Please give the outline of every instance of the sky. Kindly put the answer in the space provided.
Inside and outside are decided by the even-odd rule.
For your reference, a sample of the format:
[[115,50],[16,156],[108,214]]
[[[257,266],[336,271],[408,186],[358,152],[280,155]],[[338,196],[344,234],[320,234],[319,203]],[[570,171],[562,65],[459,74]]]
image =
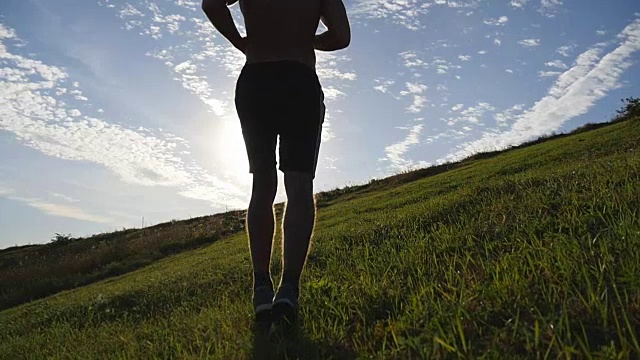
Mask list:
[[[251,177],[233,99],[236,79],[245,58],[218,34],[201,11],[199,2],[188,0],[1,0],[0,5],[0,248],[48,242],[57,233],[78,237],[246,208],[250,197]],[[622,104],[619,99],[640,96],[640,1],[630,0],[344,0],[352,26],[352,43],[347,49],[329,53],[317,52],[317,71],[325,93],[327,109],[315,187],[316,192],[359,184],[411,169],[459,160],[477,152],[503,149],[550,133],[567,132],[589,122],[607,121]],[[237,4],[230,8],[242,34],[245,30]],[[287,199],[281,185],[276,201]]]

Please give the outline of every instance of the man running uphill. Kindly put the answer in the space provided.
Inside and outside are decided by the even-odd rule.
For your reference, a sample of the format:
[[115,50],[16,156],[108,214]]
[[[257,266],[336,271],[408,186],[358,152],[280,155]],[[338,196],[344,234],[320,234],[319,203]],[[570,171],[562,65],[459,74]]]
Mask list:
[[[235,101],[249,161],[250,171],[253,175],[252,193],[247,215],[247,227],[254,274],[253,303],[257,321],[283,319],[289,322],[296,321],[300,278],[306,259],[315,220],[315,204],[313,196],[313,182],[317,164],[322,124],[324,120],[324,95],[315,70],[315,50],[334,51],[347,47],[350,42],[350,26],[342,0],[239,0],[248,36],[240,35],[227,7],[238,0],[203,0],[202,8],[214,27],[239,50],[246,54],[246,62],[236,83]],[[279,169],[283,171],[287,201],[283,224],[283,274],[275,296],[269,268],[274,232],[274,215],[273,204],[277,189],[276,158],[276,138],[280,136],[280,162]],[[328,28],[326,32],[315,35],[320,21]]]

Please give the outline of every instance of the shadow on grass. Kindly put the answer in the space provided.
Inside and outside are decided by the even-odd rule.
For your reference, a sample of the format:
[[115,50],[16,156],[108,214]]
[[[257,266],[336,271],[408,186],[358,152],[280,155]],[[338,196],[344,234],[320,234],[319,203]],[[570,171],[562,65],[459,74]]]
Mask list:
[[290,329],[273,331],[270,324],[261,324],[257,322],[253,324],[253,346],[251,360],[280,359],[353,359],[357,357],[354,351],[338,345],[334,345],[311,339],[307,334],[303,324],[296,324]]

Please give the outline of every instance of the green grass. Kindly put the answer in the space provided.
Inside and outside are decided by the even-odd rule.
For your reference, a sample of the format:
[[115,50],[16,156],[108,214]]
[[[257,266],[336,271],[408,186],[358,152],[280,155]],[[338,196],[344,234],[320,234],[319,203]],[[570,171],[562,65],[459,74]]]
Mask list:
[[[397,181],[395,185],[362,187],[325,196],[319,211],[312,249],[302,281],[301,309],[302,327],[293,339],[267,344],[253,334],[250,298],[251,272],[246,236],[240,233],[206,246],[167,257],[135,271],[0,312],[0,358],[125,358],[229,358],[433,358],[548,359],[567,358],[621,359],[640,358],[640,118],[634,118],[597,129],[463,162],[425,178]],[[279,253],[275,252],[273,271],[279,271]]]

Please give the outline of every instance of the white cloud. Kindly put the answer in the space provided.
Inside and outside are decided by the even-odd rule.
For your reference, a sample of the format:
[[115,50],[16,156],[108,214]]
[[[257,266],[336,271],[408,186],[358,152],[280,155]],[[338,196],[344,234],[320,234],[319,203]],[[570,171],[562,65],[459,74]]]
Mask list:
[[[11,200],[21,202],[29,206],[37,209],[49,215],[99,223],[113,223],[113,219],[98,215],[92,214],[80,208],[68,205],[58,204],[40,199],[39,198],[19,196],[14,189],[5,187],[0,183],[0,196],[4,197]],[[63,200],[68,203],[78,202],[77,200],[61,194],[55,193],[51,193],[52,196]],[[2,30],[2,25],[0,25],[0,30]]]
[[464,106],[464,104],[460,104],[462,103],[454,105],[451,109],[451,111],[456,112],[457,112],[463,108]]
[[559,47],[556,51],[557,53],[565,57],[567,57],[571,56],[571,53],[575,47],[575,45],[566,45]]
[[37,209],[48,215],[92,222],[110,224],[115,223],[113,219],[108,217],[92,214],[80,208],[64,204],[58,204],[49,202],[36,198],[30,198],[15,196],[8,196],[9,199],[21,202],[29,206]]
[[80,111],[77,109],[71,109],[66,112],[68,113],[70,117],[78,117],[82,115]]
[[180,76],[176,80],[180,81],[183,87],[199,98],[218,116],[224,116],[228,110],[228,106],[226,102],[212,97],[212,91],[205,76],[194,75],[198,71],[198,67],[190,59],[175,66],[173,71]]
[[50,193],[50,195],[56,198],[61,199],[67,202],[72,202],[70,203],[78,202],[78,200],[63,194],[57,193],[53,192],[55,193]]
[[123,6],[119,12],[119,14],[121,18],[132,17],[142,17],[145,15],[144,14],[133,6],[128,3]]
[[412,83],[408,82],[406,83],[407,91],[405,92],[401,92],[402,96],[403,95],[410,93],[415,94],[420,94],[427,90],[428,88],[426,85],[418,83]]
[[323,91],[325,99],[330,100],[335,100],[341,97],[346,95],[345,93],[331,86],[325,86],[324,88],[323,86]]
[[[432,6],[438,6],[452,8],[460,12],[466,9],[470,9],[477,8],[481,0],[435,0],[431,2],[420,0],[404,0],[400,1],[390,0],[356,0],[354,6],[348,10],[350,15],[359,20],[376,19],[383,19],[411,30],[419,30],[425,27],[421,20],[424,20],[424,17]],[[473,12],[466,11],[465,15],[469,15]]]
[[219,34],[208,20],[203,19],[198,17],[191,18],[194,28],[192,31],[191,37],[198,37],[198,40],[203,41],[207,41],[211,39],[218,38]]
[[378,91],[382,93],[387,93],[390,86],[394,84],[396,82],[393,80],[379,79],[375,79],[374,82],[379,85],[374,86],[374,90]]
[[419,83],[412,83],[408,82],[405,84],[407,89],[400,92],[400,96],[404,96],[411,95],[413,102],[408,106],[407,111],[411,113],[417,113],[421,111],[424,107],[427,101],[426,97],[422,95],[428,88],[426,85]]
[[541,0],[541,6],[544,8],[553,8],[559,6],[560,6],[564,3],[563,2],[562,0]]
[[152,25],[145,31],[145,34],[147,34],[151,36],[152,38],[157,40],[162,38],[162,34],[160,26]]
[[163,20],[167,25],[166,25],[169,32],[173,34],[179,30],[182,22],[186,20],[184,16],[176,14],[172,14],[174,15],[169,15],[164,17]]
[[525,47],[536,47],[540,45],[540,39],[536,39],[530,38],[532,39],[525,39],[518,41],[518,45],[519,44]]
[[459,129],[452,129],[450,128],[435,135],[428,136],[425,140],[425,143],[431,143],[437,140],[448,138],[456,140],[460,140],[469,136],[469,132],[474,129],[470,126],[464,126]]
[[504,26],[508,21],[508,17],[506,16],[502,16],[498,18],[489,18],[484,20],[484,24],[492,26]]
[[471,60],[472,57],[469,55],[460,55],[459,54],[458,59],[462,61],[467,61]]
[[537,76],[541,78],[548,77],[554,77],[559,75],[563,73],[562,72],[554,71],[539,71]]
[[[387,93],[397,100],[400,100],[404,97],[410,97],[412,101],[406,108],[407,112],[412,113],[417,113],[423,110],[428,101],[426,97],[422,94],[429,88],[426,85],[418,81],[409,81],[405,82],[405,89],[400,91],[397,95],[395,95],[389,92],[389,86],[394,84],[395,80],[375,79],[375,83],[374,90],[383,93]],[[430,65],[419,59],[417,53],[408,51],[398,54],[402,60],[403,64],[414,78],[418,79],[422,76],[418,71],[419,68],[426,68]]]
[[172,54],[171,55],[167,49],[150,51],[144,55],[149,56],[159,60],[162,60],[165,64],[166,65],[171,67],[174,66],[173,61],[175,60]]
[[520,8],[524,7],[524,5],[529,1],[527,0],[512,0],[510,4],[511,4],[511,6],[516,8]]
[[403,61],[403,65],[408,68],[425,68],[429,65],[426,62],[418,58],[418,54],[416,52],[412,51],[406,51],[399,54]]
[[549,91],[550,95],[561,97],[564,93],[566,89],[577,83],[591,72],[596,64],[600,61],[600,55],[603,49],[596,47],[594,47],[579,55],[575,62],[574,66],[563,73],[557,80],[556,84]]
[[602,98],[610,91],[619,87],[619,77],[632,65],[631,56],[640,50],[640,18],[627,26],[618,36],[620,43],[614,50],[600,58],[601,49],[597,47],[589,49],[578,57],[574,66],[560,75],[545,97],[536,102],[534,106],[516,117],[509,130],[502,132],[497,131],[485,132],[481,138],[461,145],[458,150],[439,162],[459,160],[476,152],[502,149],[554,131],[563,125],[569,119],[584,114],[594,105],[596,101]]
[[199,6],[200,6],[201,2],[192,1],[188,0],[177,0],[176,4],[179,6],[186,8],[193,11],[196,11]]
[[164,15],[159,7],[156,3],[152,2],[148,2],[148,6],[147,10],[151,12],[150,16],[152,20],[155,25],[150,25],[149,28],[151,34],[153,38],[157,39],[162,37],[161,26],[164,26],[169,33],[172,34],[176,32],[180,29],[181,25],[186,19],[185,17],[179,14]]
[[[485,113],[494,111],[495,107],[490,104],[486,102],[479,102],[474,106],[470,106],[463,110],[459,112],[459,114],[454,117],[450,118],[446,121],[447,125],[452,126],[457,124],[461,122],[469,124],[479,124],[483,118]],[[458,106],[463,104],[459,104],[454,107],[453,111],[458,111],[462,109],[462,108]]]
[[510,108],[498,113],[494,114],[494,119],[496,120],[496,124],[500,127],[504,127],[509,125],[515,118],[518,113],[521,113],[525,106],[524,104],[516,104]]
[[342,80],[353,81],[357,79],[357,74],[352,71],[343,71],[339,68],[344,68],[345,63],[349,61],[349,58],[345,55],[340,55],[323,52],[324,53],[318,53],[316,67],[316,71],[319,77],[326,81],[327,80]]
[[16,37],[16,35],[15,30],[4,26],[3,24],[0,24],[0,39],[8,38],[9,39],[15,39]]
[[349,13],[356,18],[361,18],[368,19],[372,18],[379,19],[385,19],[411,30],[417,30],[423,27],[420,21],[420,17],[426,13],[428,8],[433,4],[429,3],[422,3],[417,0],[407,0],[399,2],[391,0],[357,0],[354,6]]
[[568,67],[565,63],[560,60],[555,60],[553,61],[547,62],[546,61],[545,66],[550,67],[552,67],[564,70],[568,69]]
[[[444,6],[451,8],[465,9],[466,8],[477,8],[481,1],[477,0],[434,0],[434,4]],[[463,13],[467,16],[468,12]]]
[[407,111],[411,113],[419,113],[424,107],[427,101],[426,97],[424,96],[418,95],[414,95],[412,104],[407,108]]
[[453,64],[447,60],[443,58],[438,56],[434,56],[430,66],[436,69],[436,73],[439,74],[446,74],[450,71],[448,70],[457,69],[461,69],[462,67],[463,66]]
[[541,0],[541,6],[539,12],[543,15],[547,17],[554,17],[557,12],[559,7],[563,5],[563,1],[561,0]]
[[494,38],[494,44],[498,46],[502,45],[501,44],[501,40],[496,38],[495,40]]
[[409,150],[409,148],[419,143],[419,136],[423,128],[423,124],[418,124],[411,127],[406,137],[400,142],[390,145],[385,148],[386,160],[391,161],[391,167],[396,170],[404,170],[413,165],[413,161],[404,158],[405,153]]

